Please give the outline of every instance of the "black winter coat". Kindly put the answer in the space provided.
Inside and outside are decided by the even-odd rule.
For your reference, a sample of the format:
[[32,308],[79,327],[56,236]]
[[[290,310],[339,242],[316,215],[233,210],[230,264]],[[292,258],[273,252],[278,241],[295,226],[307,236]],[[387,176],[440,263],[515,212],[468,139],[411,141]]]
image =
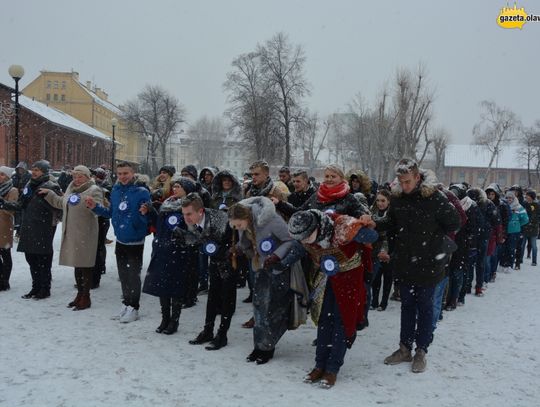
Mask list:
[[17,251],[33,254],[53,254],[53,240],[56,229],[56,226],[61,218],[61,211],[54,208],[41,196],[36,193],[41,188],[53,190],[57,195],[62,195],[61,190],[58,184],[49,180],[49,176],[44,176],[37,180],[30,180],[23,190],[17,202],[5,202],[2,209],[17,211],[22,211],[22,221],[20,229],[20,239],[17,247]]
[[159,213],[151,212],[150,217],[151,223],[157,228],[152,245],[152,253],[143,287],[143,292],[155,296],[161,297],[182,298],[185,292],[186,286],[185,278],[189,270],[198,270],[198,247],[185,245],[173,235],[173,227],[187,228],[181,212],[180,199],[175,204],[170,205],[174,200],[168,199],[161,205]]
[[287,199],[288,203],[295,207],[301,207],[315,192],[316,194],[316,190],[311,184],[308,189],[306,191],[298,192],[292,192]]
[[416,284],[422,286],[429,286],[437,284],[444,276],[444,269],[447,259],[444,250],[447,234],[457,230],[460,226],[460,219],[457,211],[442,192],[440,192],[433,186],[421,183],[411,194],[397,193],[392,196],[388,213],[384,220],[377,223],[377,228],[381,230],[388,230],[389,236],[393,240],[392,265],[398,279],[408,284]]
[[478,242],[480,234],[479,225],[480,219],[482,215],[479,208],[475,202],[465,212],[467,217],[467,221],[463,227],[458,231],[455,238],[455,242],[457,246],[457,250],[453,254],[450,263],[450,270],[464,270],[468,264],[468,259],[470,251],[478,248]]

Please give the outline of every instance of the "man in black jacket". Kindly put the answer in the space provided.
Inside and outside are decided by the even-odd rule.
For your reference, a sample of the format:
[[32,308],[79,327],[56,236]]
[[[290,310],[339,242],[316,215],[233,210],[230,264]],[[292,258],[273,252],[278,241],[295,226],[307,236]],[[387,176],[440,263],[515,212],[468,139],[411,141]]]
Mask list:
[[[208,342],[207,350],[217,350],[227,345],[227,334],[236,305],[236,285],[237,275],[229,260],[229,250],[232,245],[233,234],[229,224],[226,212],[219,210],[204,208],[202,199],[195,193],[190,193],[182,200],[182,211],[188,230],[176,228],[175,233],[188,244],[200,244],[202,251],[210,257],[209,270],[209,278],[210,282],[208,296],[204,329],[197,337],[188,343],[193,344],[202,344]],[[216,335],[213,334],[215,319],[218,314],[221,314],[221,322]]]
[[308,176],[307,171],[301,170],[294,173],[292,177],[292,183],[294,187],[294,192],[291,193],[288,198],[288,202],[295,207],[300,207],[317,191],[311,183]]
[[[457,211],[444,195],[434,186],[421,181],[419,169],[415,161],[408,159],[401,159],[395,167],[400,189],[392,196],[387,217],[376,224],[378,229],[388,231],[393,240],[394,248],[391,258],[396,276],[400,280],[401,312],[400,348],[384,360],[385,364],[395,365],[399,363],[413,361],[412,371],[416,373],[423,372],[426,367],[426,353],[433,336],[433,296],[435,287],[444,277],[444,267],[452,248],[447,234],[457,230],[461,224]],[[411,350],[414,342],[416,342],[416,352],[413,360]]]
[[0,209],[15,211],[22,211],[22,221],[20,231],[20,238],[17,251],[25,253],[26,260],[30,267],[32,282],[32,289],[21,298],[43,299],[50,296],[51,280],[51,270],[53,254],[53,240],[57,225],[61,218],[61,212],[53,208],[42,196],[37,193],[39,189],[52,189],[56,194],[61,195],[61,190],[58,184],[49,179],[50,163],[45,160],[40,160],[31,165],[31,179],[23,189],[17,202],[7,202],[0,198]]

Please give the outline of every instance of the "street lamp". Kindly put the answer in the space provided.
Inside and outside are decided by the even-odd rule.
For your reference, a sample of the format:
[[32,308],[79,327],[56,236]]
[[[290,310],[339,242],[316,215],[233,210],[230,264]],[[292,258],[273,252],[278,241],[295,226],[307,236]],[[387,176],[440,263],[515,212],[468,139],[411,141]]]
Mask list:
[[115,167],[114,169],[115,163],[115,148],[116,150],[115,141],[115,129],[118,123],[118,121],[114,116],[111,120],[112,130],[112,151],[111,172],[111,180],[114,180],[115,176]]
[[19,107],[19,89],[18,85],[19,81],[24,75],[24,68],[20,65],[11,65],[8,70],[9,75],[14,79],[15,83],[15,158],[16,166],[19,162]]

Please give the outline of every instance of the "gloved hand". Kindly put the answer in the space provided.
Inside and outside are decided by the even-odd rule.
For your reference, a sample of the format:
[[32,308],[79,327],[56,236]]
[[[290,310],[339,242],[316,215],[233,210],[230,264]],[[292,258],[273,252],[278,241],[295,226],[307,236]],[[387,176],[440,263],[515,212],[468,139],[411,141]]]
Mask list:
[[368,271],[364,270],[364,282],[369,285],[371,285],[373,276],[373,273]]
[[272,254],[266,258],[263,265],[265,269],[269,269],[273,267],[275,265],[280,262],[280,258],[275,254]]

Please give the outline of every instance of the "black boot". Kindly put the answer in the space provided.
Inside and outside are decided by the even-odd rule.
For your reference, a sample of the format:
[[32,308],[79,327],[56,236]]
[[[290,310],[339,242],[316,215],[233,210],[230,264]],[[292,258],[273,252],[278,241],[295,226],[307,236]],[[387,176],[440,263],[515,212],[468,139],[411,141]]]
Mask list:
[[26,299],[30,299],[34,297],[37,294],[39,290],[36,288],[32,288],[28,293],[22,296],[21,297],[21,298]]
[[170,298],[164,297],[160,297],[160,303],[161,307],[162,319],[160,325],[156,328],[155,332],[160,333],[161,333],[166,329],[169,324],[171,318],[170,303],[171,305]]
[[33,298],[36,300],[39,300],[44,299],[50,297],[50,289],[40,289],[34,296]]
[[204,348],[207,350],[218,350],[227,345],[227,334],[226,336],[227,331],[225,330],[219,329],[216,335],[209,345]]
[[189,341],[190,344],[195,345],[201,344],[212,341],[214,339],[213,330],[213,326],[205,326],[205,328],[198,335],[195,339]]
[[246,357],[246,361],[248,362],[252,362],[256,361],[262,351],[256,348],[254,348],[252,352]]
[[269,360],[273,358],[274,353],[274,349],[273,349],[269,351],[259,351],[259,354],[256,360],[256,364],[259,365],[267,363]]
[[182,305],[180,300],[176,299],[172,299],[172,307],[171,318],[169,323],[167,327],[163,332],[165,334],[170,335],[176,332],[177,332],[179,324],[179,319],[181,312]]

